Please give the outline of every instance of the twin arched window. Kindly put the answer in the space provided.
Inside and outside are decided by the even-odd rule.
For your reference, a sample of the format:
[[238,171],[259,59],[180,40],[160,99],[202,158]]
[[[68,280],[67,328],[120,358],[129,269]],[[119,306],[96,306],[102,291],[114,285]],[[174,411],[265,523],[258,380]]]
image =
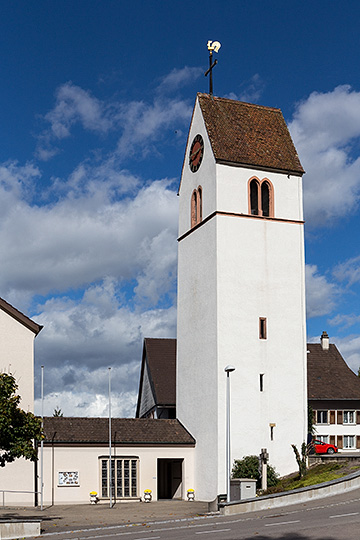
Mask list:
[[192,228],[196,225],[202,221],[202,189],[200,185],[196,190],[193,191],[191,198],[191,228]]
[[249,182],[249,213],[253,215],[257,215],[265,217],[273,217],[273,188],[271,182],[266,178],[260,181],[258,178],[252,178]]

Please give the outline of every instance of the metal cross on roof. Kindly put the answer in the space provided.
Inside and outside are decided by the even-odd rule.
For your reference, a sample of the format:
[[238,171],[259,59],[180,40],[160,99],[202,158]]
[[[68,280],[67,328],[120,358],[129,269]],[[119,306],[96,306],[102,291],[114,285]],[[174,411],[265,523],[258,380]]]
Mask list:
[[205,72],[205,76],[209,75],[210,73],[209,86],[209,94],[213,96],[213,84],[212,71],[214,67],[217,63],[217,59],[212,62],[212,55],[214,50],[217,53],[221,46],[220,42],[216,41],[208,41],[207,46],[207,47],[209,51],[209,69]]

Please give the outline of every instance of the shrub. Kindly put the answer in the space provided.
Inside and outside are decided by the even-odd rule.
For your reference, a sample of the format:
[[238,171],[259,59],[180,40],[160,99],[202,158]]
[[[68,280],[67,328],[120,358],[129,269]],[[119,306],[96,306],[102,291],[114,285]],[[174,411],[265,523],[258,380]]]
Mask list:
[[[234,461],[234,465],[232,471],[232,478],[251,478],[257,480],[257,489],[261,488],[261,480],[259,468],[259,460],[258,456],[252,455],[243,457],[243,459]],[[267,469],[267,483],[268,487],[275,486],[278,482],[278,475],[275,470],[275,468],[268,464]]]

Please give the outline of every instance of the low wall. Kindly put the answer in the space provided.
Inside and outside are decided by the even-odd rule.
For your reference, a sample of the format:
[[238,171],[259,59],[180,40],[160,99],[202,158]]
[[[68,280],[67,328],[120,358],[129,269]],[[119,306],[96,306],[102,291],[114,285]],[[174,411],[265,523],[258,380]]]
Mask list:
[[20,520],[10,520],[6,521],[0,521],[0,540],[9,540],[28,537],[39,536],[41,532],[41,527],[40,529],[41,520],[37,521],[31,520],[32,521]]
[[243,501],[236,501],[228,503],[220,503],[218,506],[222,515],[228,515],[244,513],[281,507],[306,502],[310,500],[314,500],[333,495],[360,488],[360,470],[348,476],[314,486],[301,488],[287,492],[273,494],[254,498]]

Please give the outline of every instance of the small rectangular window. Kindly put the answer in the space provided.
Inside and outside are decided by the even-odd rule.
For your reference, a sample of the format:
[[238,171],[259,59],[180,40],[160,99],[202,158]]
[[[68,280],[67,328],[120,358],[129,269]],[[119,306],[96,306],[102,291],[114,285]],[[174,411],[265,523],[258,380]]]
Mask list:
[[267,319],[263,317],[260,317],[259,320],[259,338],[262,339],[267,339]]
[[345,435],[343,439],[343,448],[346,449],[355,449],[355,437],[354,435],[348,436]]
[[343,423],[346,424],[354,424],[355,422],[355,411],[344,411],[343,418]]
[[263,386],[264,378],[264,374],[260,374],[260,392],[263,392]]
[[327,424],[328,422],[328,411],[326,410],[318,410],[317,413],[317,424]]

